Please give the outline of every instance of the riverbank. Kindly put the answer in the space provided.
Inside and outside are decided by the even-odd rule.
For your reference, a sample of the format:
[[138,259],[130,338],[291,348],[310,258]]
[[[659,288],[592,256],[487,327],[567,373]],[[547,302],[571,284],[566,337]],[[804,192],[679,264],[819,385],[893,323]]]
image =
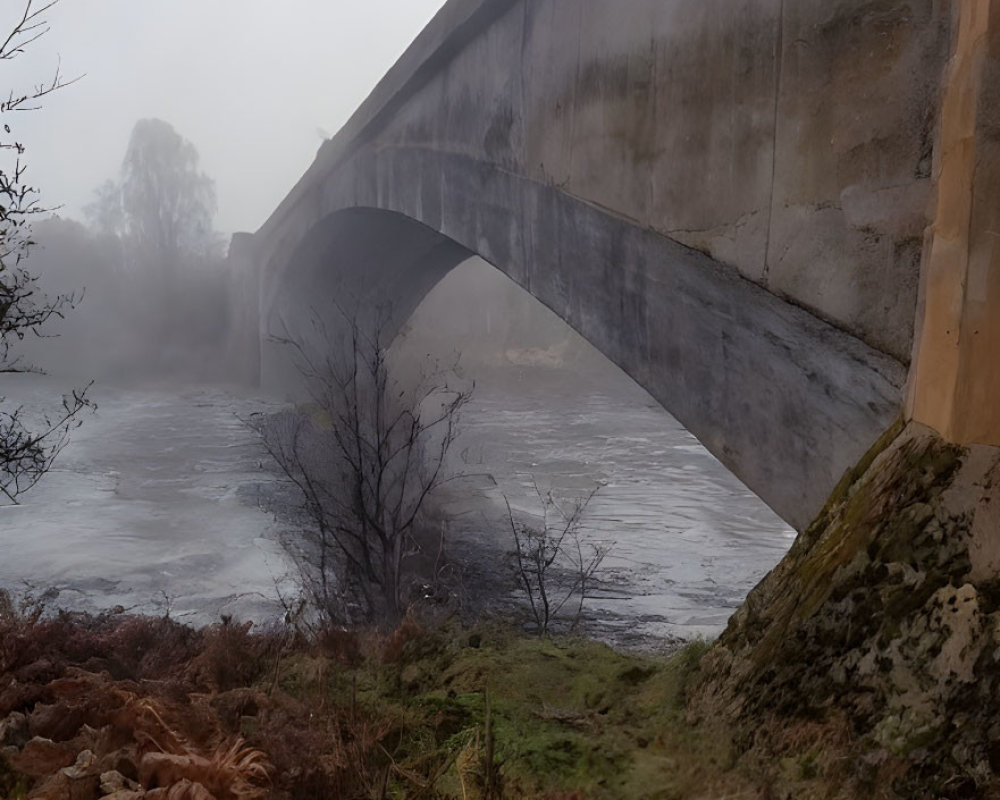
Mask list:
[[[741,757],[736,732],[717,720],[689,721],[685,702],[706,646],[696,642],[668,659],[622,653],[583,638],[542,639],[521,635],[502,625],[426,628],[409,618],[390,634],[330,632],[308,641],[283,630],[253,635],[246,626],[225,624],[194,630],[166,618],[64,615],[45,621],[7,615],[0,638],[0,797],[43,797],[52,800],[159,800],[163,798],[344,798],[379,797],[637,800],[643,798],[820,797],[825,782],[809,771],[810,755],[792,745],[784,758],[767,765]],[[767,794],[776,786],[793,788],[796,794]]]

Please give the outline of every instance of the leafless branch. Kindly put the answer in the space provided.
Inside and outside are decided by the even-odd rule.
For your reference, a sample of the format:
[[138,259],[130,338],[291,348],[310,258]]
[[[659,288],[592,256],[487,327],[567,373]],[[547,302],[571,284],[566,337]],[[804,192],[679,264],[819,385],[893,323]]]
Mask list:
[[585,497],[574,502],[568,510],[556,500],[551,491],[543,493],[534,481],[535,492],[541,506],[541,525],[536,527],[517,521],[508,499],[504,496],[508,521],[514,541],[513,562],[518,584],[526,596],[539,636],[547,635],[557,617],[573,598],[577,599],[576,610],[569,627],[575,629],[581,618],[585,601],[591,597],[598,570],[614,544],[603,542],[585,542],[580,529],[585,510],[599,489],[594,489]]
[[[40,327],[53,317],[59,317],[79,299],[73,295],[46,296],[39,291],[35,278],[22,264],[33,243],[30,233],[30,220],[42,211],[36,189],[24,181],[23,144],[10,138],[11,127],[4,123],[0,139],[0,149],[15,152],[13,168],[0,169],[0,374],[40,371],[11,353],[11,346],[29,335],[43,336]],[[89,385],[63,397],[61,411],[51,416],[36,414],[33,421],[22,406],[9,411],[3,407],[4,398],[0,398],[0,502],[17,503],[19,496],[37,483],[50,469],[53,461],[69,440],[70,431],[79,425],[82,412],[95,407],[87,395]],[[37,4],[32,0],[27,0],[19,20],[0,44],[0,60],[11,60],[48,31],[44,16],[59,0]],[[18,94],[11,92],[5,101],[0,102],[0,113],[38,108],[32,102],[66,85],[58,65],[51,81],[37,85],[29,92]]]
[[459,413],[471,395],[471,387],[455,388],[441,372],[429,371],[418,387],[403,388],[389,372],[386,315],[368,325],[337,307],[338,335],[333,335],[320,316],[314,313],[309,340],[284,331],[273,340],[287,348],[308,385],[312,404],[262,421],[258,427],[266,448],[301,497],[303,514],[310,520],[312,532],[304,534],[309,557],[301,565],[305,585],[322,611],[335,622],[394,621],[406,610],[413,577],[406,575],[406,557],[419,548],[417,532],[433,492],[446,480],[446,455],[455,438]]
[[53,417],[44,416],[40,424],[33,426],[34,430],[30,430],[24,422],[25,412],[22,405],[10,412],[0,409],[0,496],[10,503],[18,504],[18,497],[37,483],[49,470],[54,460],[68,442],[71,431],[81,424],[80,415],[83,410],[97,407],[87,396],[89,385],[82,390],[76,390],[63,397],[61,411]]
[[11,30],[0,46],[0,60],[9,60],[24,52],[26,47],[49,31],[48,25],[42,16],[60,1],[52,0],[39,6],[35,5],[34,0],[27,0],[21,18]]

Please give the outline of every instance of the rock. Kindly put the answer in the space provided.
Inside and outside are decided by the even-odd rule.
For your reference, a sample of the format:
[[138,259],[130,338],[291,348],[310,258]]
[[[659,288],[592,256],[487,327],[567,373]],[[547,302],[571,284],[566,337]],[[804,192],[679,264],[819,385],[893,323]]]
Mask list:
[[135,792],[141,789],[140,784],[126,777],[116,770],[111,770],[100,774],[100,788],[105,795],[112,795],[119,792],[126,791]]
[[975,787],[995,787],[1000,764],[1000,724],[1000,589],[995,507],[1000,506],[1000,448],[982,446],[958,447],[913,422],[836,493],[820,517],[798,539],[786,557],[752,592],[718,642],[700,661],[700,682],[693,692],[688,714],[704,719],[716,712],[734,721],[761,753],[767,752],[764,742],[820,720],[829,727],[823,738],[832,740],[839,724],[850,744],[840,761],[854,764],[855,796],[872,796],[868,788],[889,781],[896,796],[918,798],[994,796],[970,793]]
[[82,708],[68,708],[61,704],[46,705],[42,704],[37,704],[28,717],[28,729],[31,735],[51,739],[55,741],[65,741],[72,738],[82,726],[87,718],[86,710]]
[[98,774],[89,767],[73,766],[60,770],[59,776],[66,787],[66,797],[70,800],[95,800],[100,794],[100,779]]
[[74,767],[68,767],[45,779],[33,789],[30,797],[40,800],[98,800],[99,794],[98,777],[85,771],[79,771]]
[[[48,800],[96,800],[101,794],[99,786],[100,780],[96,770],[96,757],[91,750],[84,750],[77,754],[73,764],[62,768],[42,780],[33,790],[31,796]],[[68,745],[53,743],[56,748],[70,749]],[[37,743],[34,747],[41,747]]]
[[9,746],[21,748],[31,739],[28,729],[27,718],[25,714],[14,711],[0,722],[0,747]]
[[140,785],[135,751],[131,748],[124,748],[109,753],[99,760],[97,767],[101,775],[112,772],[117,773],[125,779],[126,786],[135,785]]
[[12,755],[9,759],[11,765],[16,771],[32,777],[42,777],[74,764],[77,755],[73,747],[65,743],[57,743],[45,738],[35,737],[30,740],[18,754]]

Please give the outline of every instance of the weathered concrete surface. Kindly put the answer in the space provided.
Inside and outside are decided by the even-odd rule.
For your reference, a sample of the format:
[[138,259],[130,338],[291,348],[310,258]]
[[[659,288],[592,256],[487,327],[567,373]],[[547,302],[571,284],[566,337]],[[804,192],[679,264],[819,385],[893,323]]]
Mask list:
[[700,3],[629,3],[627,12],[618,4],[543,3],[528,35],[556,36],[567,43],[536,54],[528,46],[524,155],[518,167],[573,194],[630,217],[739,269],[741,274],[829,320],[904,362],[909,358],[922,235],[926,220],[937,89],[948,46],[948,10],[932,2],[710,0]]
[[[465,254],[478,253],[543,301],[640,382],[785,518],[801,528],[820,507],[832,487],[898,413],[912,332],[940,80],[948,53],[951,9],[932,0],[705,0],[696,4],[679,0],[590,0],[451,0],[341,132],[321,149],[316,162],[255,237],[251,259],[262,274],[261,306],[268,325],[293,317],[325,294],[364,289],[383,291],[404,311]],[[406,236],[420,243],[420,253],[405,253]]]
[[1000,350],[1000,131],[1000,2],[989,0],[962,0],[959,34],[943,102],[940,153],[937,175],[938,198],[934,224],[928,233],[922,296],[922,317],[910,384],[909,411],[913,418],[929,425],[954,442],[1000,445],[1000,371],[997,367]]

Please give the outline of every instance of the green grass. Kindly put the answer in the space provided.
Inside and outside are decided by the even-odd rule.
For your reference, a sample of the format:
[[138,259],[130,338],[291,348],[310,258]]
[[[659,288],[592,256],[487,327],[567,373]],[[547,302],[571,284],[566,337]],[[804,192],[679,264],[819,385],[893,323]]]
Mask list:
[[[708,645],[702,641],[694,642],[669,659],[620,653],[600,643],[573,637],[542,639],[520,635],[498,626],[471,631],[458,629],[413,635],[391,658],[369,658],[355,668],[330,665],[324,670],[318,660],[299,655],[282,664],[280,684],[289,693],[342,706],[352,702],[398,721],[398,731],[384,743],[394,762],[429,775],[451,762],[434,786],[440,797],[461,797],[461,764],[471,751],[482,762],[487,691],[490,699],[495,752],[506,797],[666,798],[691,796],[734,766],[729,736],[708,725],[687,723],[683,709],[686,687]],[[721,782],[742,783],[735,774]],[[395,789],[404,797],[406,787],[400,782]]]

